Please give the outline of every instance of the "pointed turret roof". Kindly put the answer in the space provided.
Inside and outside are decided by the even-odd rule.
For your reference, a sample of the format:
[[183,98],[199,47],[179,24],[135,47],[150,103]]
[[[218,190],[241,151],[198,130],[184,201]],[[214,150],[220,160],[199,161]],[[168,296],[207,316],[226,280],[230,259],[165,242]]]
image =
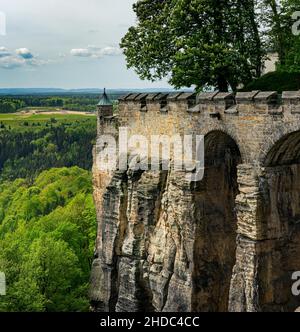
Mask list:
[[112,104],[111,100],[109,98],[106,93],[106,89],[104,87],[104,90],[103,95],[102,95],[98,104],[98,106],[111,106]]

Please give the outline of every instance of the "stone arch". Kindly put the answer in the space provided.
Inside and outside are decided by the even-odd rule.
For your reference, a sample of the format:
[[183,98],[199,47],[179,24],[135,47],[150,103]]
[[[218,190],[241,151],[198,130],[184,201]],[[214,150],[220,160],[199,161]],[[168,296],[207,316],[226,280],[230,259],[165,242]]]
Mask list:
[[235,210],[235,199],[238,193],[237,172],[237,166],[241,161],[241,154],[238,146],[231,136],[220,130],[214,130],[207,133],[205,137],[205,170],[204,179],[197,184],[194,193],[196,231],[195,232],[194,257],[193,282],[192,305],[193,311],[209,311],[213,312],[218,311],[227,311],[232,270],[235,264],[237,221]]
[[280,145],[281,141],[281,140],[286,138],[291,134],[296,133],[294,132],[300,131],[300,123],[297,121],[293,122],[291,122],[282,124],[282,123],[277,127],[269,131],[273,133],[271,135],[267,135],[265,136],[260,149],[258,156],[258,160],[261,164],[265,165],[266,163],[266,159],[271,150],[275,147]]
[[264,240],[261,245],[263,254],[259,271],[260,276],[259,278],[266,287],[262,287],[261,302],[261,307],[263,311],[295,311],[300,305],[300,298],[292,295],[292,274],[296,271],[300,270],[300,159],[300,129],[281,136],[269,150],[263,160],[263,164],[264,168],[263,173],[259,181],[261,194],[260,214],[261,221],[264,226]]
[[269,150],[265,157],[263,164],[268,167],[273,166],[279,166],[297,164],[300,162],[300,130],[285,135],[278,140]]
[[201,135],[207,137],[212,133],[217,132],[222,133],[230,138],[234,141],[240,152],[242,162],[246,162],[247,161],[249,154],[247,147],[243,141],[234,129],[235,128],[230,128],[224,125],[224,123],[219,122],[215,122],[207,124],[207,121],[204,126],[201,130]]

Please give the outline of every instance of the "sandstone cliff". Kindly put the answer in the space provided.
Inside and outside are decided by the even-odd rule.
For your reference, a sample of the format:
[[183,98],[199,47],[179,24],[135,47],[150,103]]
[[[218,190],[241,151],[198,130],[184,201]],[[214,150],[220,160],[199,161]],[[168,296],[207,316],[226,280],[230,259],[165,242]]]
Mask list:
[[[226,165],[211,166],[201,186],[186,181],[185,173],[140,171],[115,172],[111,177],[108,186],[103,189],[103,184],[107,175],[95,173],[95,202],[99,208],[99,236],[93,270],[93,292],[92,296],[96,310],[115,311],[226,311],[228,307],[228,297],[232,270],[235,260],[235,239],[236,223],[233,207],[236,188],[232,188],[234,175],[231,168],[232,164],[229,159]],[[207,194],[207,186],[214,188]]]

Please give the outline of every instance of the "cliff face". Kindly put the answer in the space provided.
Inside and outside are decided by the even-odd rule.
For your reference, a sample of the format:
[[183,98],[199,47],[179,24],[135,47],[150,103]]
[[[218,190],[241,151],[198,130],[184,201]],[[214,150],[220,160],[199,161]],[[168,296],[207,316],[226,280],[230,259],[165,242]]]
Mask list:
[[[192,184],[186,183],[185,174],[167,172],[130,172],[123,173],[115,173],[103,197],[103,212],[101,224],[102,241],[98,241],[97,260],[93,263],[103,269],[93,278],[98,292],[97,297],[99,301],[95,306],[99,309],[113,311],[186,311],[227,310],[231,271],[234,263],[235,243],[234,223],[230,223],[233,212],[230,205],[224,207],[223,194],[228,194],[229,201],[233,199],[229,183],[216,181],[215,190],[208,196],[204,193],[202,188],[191,188]],[[215,181],[214,177],[206,181]],[[101,204],[96,198],[96,203]],[[96,279],[102,277],[102,281]]]
[[226,162],[208,167],[204,180],[199,184],[187,182],[185,172],[163,171],[138,171],[116,172],[111,175],[107,187],[107,174],[94,172],[95,200],[99,215],[99,235],[97,243],[97,251],[93,269],[93,299],[96,310],[113,311],[177,311],[181,312],[196,311],[226,311],[228,307],[228,299],[232,268],[235,262],[236,220],[234,209],[234,200],[237,193],[235,160],[227,159]]
[[[165,171],[124,171],[102,172],[94,162],[94,195],[98,221],[98,233],[91,279],[91,304],[95,311],[174,311],[178,312],[195,311],[293,311],[300,306],[300,298],[292,294],[292,273],[300,270],[300,112],[299,106],[300,93],[283,93],[282,104],[276,104],[276,93],[265,93],[253,92],[240,94],[235,98],[229,94],[201,94],[195,101],[190,94],[180,94],[174,97],[160,96],[132,95],[120,101],[118,117],[99,111],[98,135],[109,134],[117,137],[119,126],[127,126],[131,134],[155,135],[194,134],[205,136],[205,172],[203,180],[196,182],[187,181],[185,172]],[[94,156],[96,160],[100,148],[97,142]]]

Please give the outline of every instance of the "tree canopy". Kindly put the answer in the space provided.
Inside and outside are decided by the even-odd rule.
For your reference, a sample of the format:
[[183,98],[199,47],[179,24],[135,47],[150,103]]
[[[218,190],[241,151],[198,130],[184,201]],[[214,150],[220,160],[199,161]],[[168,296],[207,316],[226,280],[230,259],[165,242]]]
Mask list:
[[49,121],[42,123],[35,121],[25,121],[20,129],[19,127],[9,129],[7,124],[4,129],[0,130],[0,180],[10,180],[18,178],[28,178],[33,179],[42,171],[52,167],[77,166],[88,170],[92,168],[92,149],[96,134],[96,118],[89,118],[78,121],[67,120],[62,123],[52,118]]
[[221,91],[234,90],[241,84],[246,85],[253,80],[260,77],[267,52],[271,49],[279,54],[280,66],[291,65],[295,52],[293,48],[298,47],[292,34],[292,13],[299,4],[299,0],[243,0],[139,0],[132,6],[137,17],[137,25],[130,28],[121,42],[127,61],[128,67],[134,69],[142,79],[157,80],[167,77],[170,83],[177,88],[194,86],[199,90],[209,86],[214,86]]
[[133,6],[138,19],[137,27],[131,27],[123,39],[121,45],[127,58],[129,68],[133,67],[142,78],[155,80],[168,76],[171,82],[175,87],[190,86],[194,85],[198,88],[208,85],[214,85],[224,92],[230,86],[234,91],[239,83],[248,83],[252,78],[260,75],[263,54],[254,10],[254,2],[250,0],[242,1],[232,0],[228,1],[212,0],[167,0],[163,1],[143,0],[138,2]]
[[277,52],[279,56],[279,60],[276,68],[280,71],[292,73],[300,73],[300,36],[292,33],[292,28],[295,23],[295,19],[293,16],[294,12],[300,11],[300,0],[283,0],[279,1],[271,0],[265,0],[265,11],[263,20],[267,28],[267,44],[269,48]]
[[41,173],[31,185],[27,179],[19,179],[12,182],[4,182],[0,184],[0,270],[5,272],[7,283],[7,295],[0,298],[0,311],[88,311],[89,307],[88,294],[89,279],[96,233],[96,216],[92,196],[92,182],[90,173],[77,167],[70,168],[52,169]]

